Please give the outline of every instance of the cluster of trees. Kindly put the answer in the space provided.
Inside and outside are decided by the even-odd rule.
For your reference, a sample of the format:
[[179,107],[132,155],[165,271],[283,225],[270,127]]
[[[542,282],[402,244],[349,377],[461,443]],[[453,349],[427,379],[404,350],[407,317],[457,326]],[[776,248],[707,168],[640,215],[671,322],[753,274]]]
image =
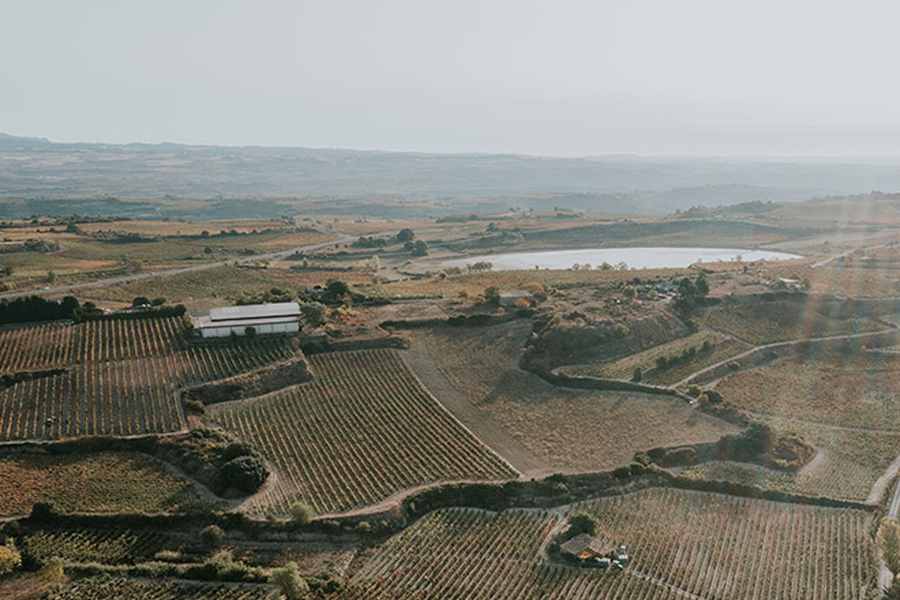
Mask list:
[[350,245],[355,248],[385,248],[388,244],[387,239],[379,237],[369,236],[361,236]]
[[704,273],[700,273],[694,280],[686,277],[678,281],[677,288],[677,294],[674,305],[677,310],[688,311],[692,309],[703,302],[709,293],[709,286]]
[[74,296],[66,296],[60,301],[48,300],[38,296],[30,296],[7,300],[0,300],[0,324],[7,324],[66,319],[77,320],[81,318],[81,307],[79,301]]
[[701,346],[687,348],[680,353],[670,357],[665,355],[657,357],[655,361],[655,366],[657,370],[662,371],[680,364],[688,363],[692,360],[699,354],[707,353],[711,351],[713,347],[709,340],[704,340]]
[[404,249],[409,252],[413,256],[419,257],[428,255],[429,248],[426,242],[422,240],[417,240],[415,241],[407,241],[404,245]]

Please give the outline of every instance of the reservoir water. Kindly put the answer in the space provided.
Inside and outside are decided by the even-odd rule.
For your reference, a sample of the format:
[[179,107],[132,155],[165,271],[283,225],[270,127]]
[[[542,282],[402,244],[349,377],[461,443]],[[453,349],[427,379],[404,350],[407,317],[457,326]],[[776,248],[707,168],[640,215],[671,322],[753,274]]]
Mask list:
[[544,269],[569,269],[575,264],[583,265],[587,264],[596,269],[605,262],[614,266],[623,262],[631,268],[683,268],[699,262],[731,261],[738,257],[745,262],[764,260],[781,260],[801,258],[797,255],[781,252],[727,248],[665,247],[630,247],[628,248],[609,248],[547,251],[495,254],[455,259],[444,262],[445,266],[464,266],[481,261],[491,262],[494,270],[518,270],[539,268]]

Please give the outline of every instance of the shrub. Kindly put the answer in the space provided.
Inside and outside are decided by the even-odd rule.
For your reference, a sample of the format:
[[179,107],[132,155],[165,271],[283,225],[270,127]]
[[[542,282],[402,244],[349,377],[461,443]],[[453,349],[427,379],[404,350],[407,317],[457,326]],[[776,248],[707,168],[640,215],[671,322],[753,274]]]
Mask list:
[[272,570],[271,582],[280,588],[284,597],[288,600],[298,600],[305,597],[309,592],[309,587],[307,583],[301,575],[298,567],[295,562],[288,562],[283,568]]
[[228,461],[219,469],[219,477],[220,485],[225,488],[234,488],[242,492],[249,494],[257,491],[267,479],[269,472],[262,460],[254,455],[243,455]]
[[632,377],[632,381],[635,382],[641,382],[642,380],[642,370],[640,367],[636,367],[634,370]]
[[422,240],[418,240],[413,243],[411,255],[419,257],[428,255],[428,247],[427,243]]
[[295,502],[290,506],[289,511],[294,522],[300,525],[305,525],[311,522],[315,516],[315,511],[308,504],[301,502]]
[[411,241],[416,237],[412,229],[404,228],[397,233],[396,238],[399,242],[403,243]]
[[484,293],[485,301],[490,304],[499,305],[500,299],[500,293],[498,288],[492,286],[485,289]]
[[43,581],[49,583],[60,583],[65,579],[64,563],[62,559],[57,557],[52,557],[43,566],[38,573],[39,578]]
[[22,563],[21,555],[16,548],[13,542],[11,540],[6,543],[6,545],[0,546],[0,576],[7,575],[17,570],[21,567]]
[[200,538],[203,544],[208,548],[215,548],[219,546],[224,542],[225,534],[223,529],[216,525],[209,525],[200,532]]

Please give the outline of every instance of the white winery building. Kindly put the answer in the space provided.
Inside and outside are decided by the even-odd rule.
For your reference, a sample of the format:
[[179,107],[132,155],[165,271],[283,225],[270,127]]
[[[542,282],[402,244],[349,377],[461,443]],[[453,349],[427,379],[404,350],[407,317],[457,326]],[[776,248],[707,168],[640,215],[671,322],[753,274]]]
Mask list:
[[263,335],[268,334],[287,334],[300,332],[300,309],[299,304],[294,302],[286,302],[215,308],[210,310],[209,316],[193,317],[193,325],[203,338],[226,337],[234,334],[240,336],[246,335],[250,327],[255,334]]

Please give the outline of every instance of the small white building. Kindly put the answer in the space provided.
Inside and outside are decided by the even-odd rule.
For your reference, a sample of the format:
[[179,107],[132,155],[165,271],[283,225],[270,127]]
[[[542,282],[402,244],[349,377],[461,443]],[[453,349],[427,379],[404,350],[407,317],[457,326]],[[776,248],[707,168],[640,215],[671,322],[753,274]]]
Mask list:
[[256,335],[273,334],[287,334],[300,332],[300,308],[297,302],[287,302],[215,308],[210,310],[209,316],[195,317],[193,323],[195,330],[199,331],[203,338],[226,337],[234,334],[240,336],[246,335],[250,327]]

